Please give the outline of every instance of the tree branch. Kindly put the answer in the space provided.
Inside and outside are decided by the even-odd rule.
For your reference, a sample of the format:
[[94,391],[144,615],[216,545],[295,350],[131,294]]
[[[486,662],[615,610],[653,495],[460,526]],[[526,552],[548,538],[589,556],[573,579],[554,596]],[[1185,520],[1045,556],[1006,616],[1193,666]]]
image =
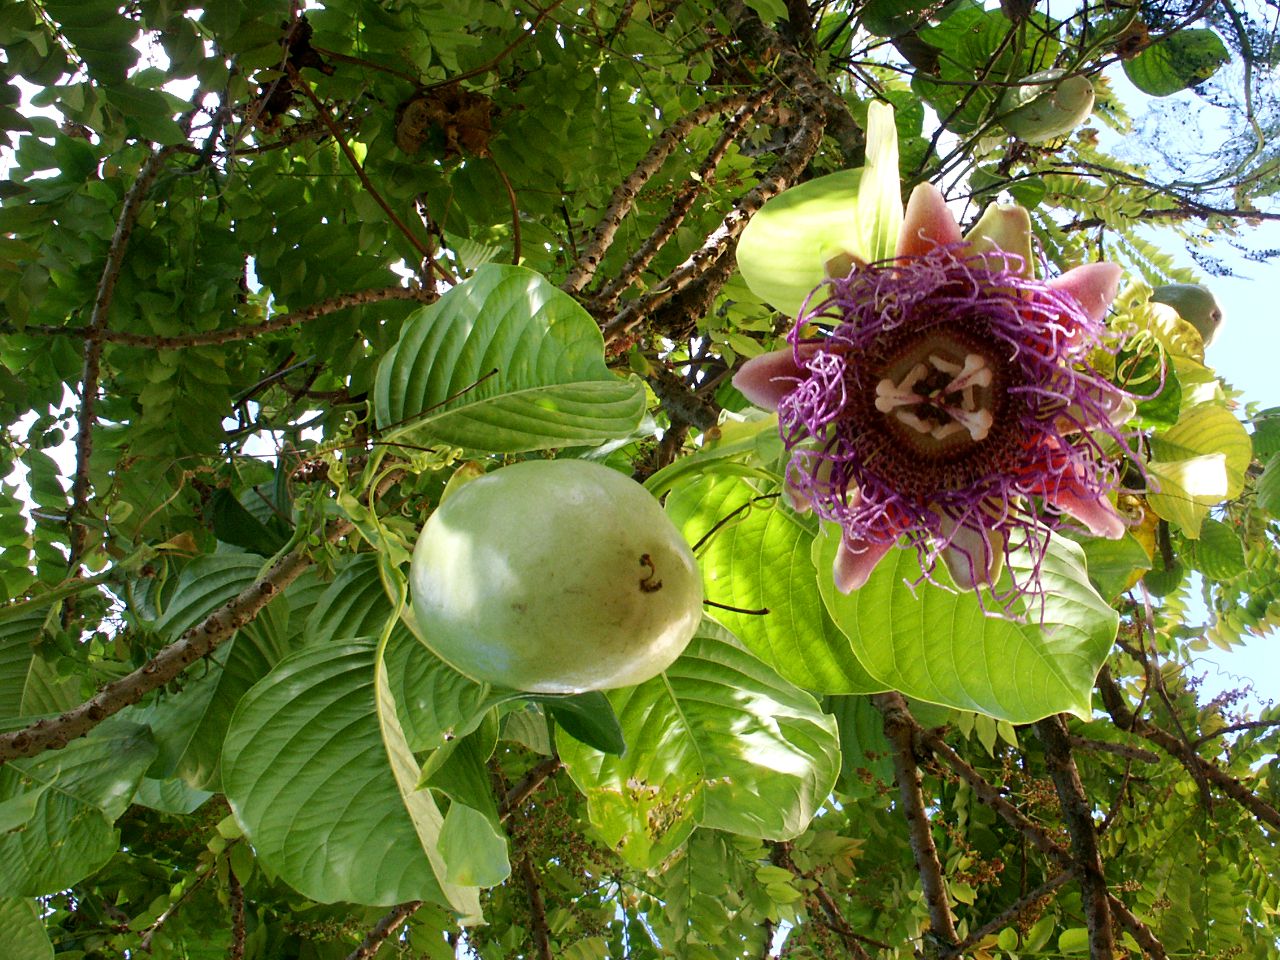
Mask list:
[[1036,722],[1035,727],[1044,745],[1046,765],[1053,780],[1071,839],[1077,875],[1080,881],[1088,929],[1091,960],[1109,960],[1116,955],[1106,881],[1090,805],[1073,758],[1066,725],[1060,716],[1054,715]]
[[593,312],[604,313],[613,309],[619,297],[639,276],[676,232],[688,213],[696,199],[713,179],[717,167],[750,118],[770,99],[776,94],[776,87],[770,86],[757,94],[740,107],[725,125],[720,136],[696,172],[674,199],[671,211],[627,261],[617,276],[590,298]]
[[908,824],[911,848],[929,912],[931,932],[936,939],[948,945],[956,943],[957,935],[946,892],[942,866],[939,860],[921,787],[921,779],[915,757],[915,739],[919,726],[911,715],[904,698],[895,692],[872,695],[872,701],[882,714],[885,736],[893,746],[893,763],[899,790],[900,803]]
[[1024,913],[1033,908],[1076,874],[1073,869],[1067,869],[1054,876],[1020,898],[991,920],[974,930],[954,945],[943,952],[944,958],[959,957],[986,937],[1001,930],[1015,921]]
[[612,344],[644,320],[649,313],[716,265],[750,219],[765,202],[788,187],[808,163],[820,145],[824,121],[817,110],[804,110],[795,133],[770,171],[757,185],[737,200],[722,222],[692,254],[658,283],[652,291],[630,302],[603,327],[606,344]]
[[777,59],[777,74],[785,85],[795,90],[803,100],[813,100],[811,107],[821,111],[825,127],[840,146],[847,164],[852,167],[865,149],[865,135],[852,116],[847,102],[818,75],[812,62],[761,20],[742,0],[728,0],[720,5],[733,26],[733,31],[760,61],[767,62]]
[[800,870],[795,863],[791,855],[791,844],[786,841],[771,843],[770,861],[800,878],[815,881],[815,888],[811,896],[817,900],[823,912],[827,916],[830,928],[842,938],[849,953],[856,960],[870,960],[870,956],[863,947],[864,943],[886,950],[892,949],[889,945],[858,934],[843,915],[831,894],[820,881]]
[[518,862],[517,869],[524,884],[529,901],[533,929],[532,933],[539,960],[555,960],[550,945],[550,934],[546,916],[545,905],[537,875],[529,855],[523,855]]
[[245,938],[246,934],[244,904],[244,894],[242,886],[230,864],[228,864],[228,886],[232,917],[232,943],[228,956],[230,960],[243,960],[245,949]]
[[1156,960],[1168,960],[1168,954],[1160,941],[1145,923],[1136,917],[1120,899],[1109,893],[1108,898],[1110,907],[1125,928],[1129,932],[1148,955]]
[[370,960],[376,955],[383,944],[399,927],[423,905],[423,901],[414,900],[405,902],[397,905],[381,918],[365,937],[359,946],[347,956],[346,960]]
[[525,777],[506,792],[501,803],[499,813],[499,821],[504,822],[534,793],[552,776],[561,768],[562,762],[558,756],[554,755],[537,763],[526,773]]
[[[77,420],[76,447],[76,468],[72,483],[72,501],[68,515],[71,524],[69,566],[74,574],[87,547],[88,529],[81,520],[89,499],[89,464],[92,453],[102,346],[94,337],[85,342],[81,378],[81,400]],[[146,196],[173,149],[168,147],[150,153],[126,194],[109,247],[91,311],[88,329],[95,332],[105,330],[127,247]]]
[[352,307],[383,302],[408,300],[429,303],[436,299],[421,288],[394,286],[356,291],[339,295],[298,310],[280,314],[261,323],[227,329],[169,336],[94,329],[87,327],[61,327],[49,325],[29,325],[19,332],[82,337],[88,340],[160,350],[215,345],[251,339],[310,321]]
[[723,113],[737,109],[752,100],[752,94],[742,93],[705,103],[675,120],[661,133],[635,168],[614,191],[602,217],[577,262],[562,285],[562,289],[571,294],[581,291],[590,281],[613,240],[622,221],[632,208],[641,189],[656,173],[675,148],[692,129]]
[[1111,674],[1108,666],[1104,666],[1098,676],[1096,684],[1106,710],[1118,728],[1140,735],[1157,745],[1178,761],[1195,777],[1205,779],[1242,806],[1260,822],[1275,831],[1280,831],[1280,811],[1263,800],[1216,764],[1202,757],[1176,737],[1135,714],[1126,704],[1123,693]]

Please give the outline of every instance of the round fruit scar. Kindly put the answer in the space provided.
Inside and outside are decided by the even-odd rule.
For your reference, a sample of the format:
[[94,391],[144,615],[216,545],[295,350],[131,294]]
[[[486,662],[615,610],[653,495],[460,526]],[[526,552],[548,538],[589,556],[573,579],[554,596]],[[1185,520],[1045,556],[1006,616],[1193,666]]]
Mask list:
[[630,478],[603,466],[578,460],[521,461],[464,484],[430,516],[419,537],[411,563],[410,584],[414,612],[422,639],[442,659],[472,679],[528,692],[569,694],[638,684],[664,671],[684,650],[701,620],[702,584],[691,549],[651,494]]

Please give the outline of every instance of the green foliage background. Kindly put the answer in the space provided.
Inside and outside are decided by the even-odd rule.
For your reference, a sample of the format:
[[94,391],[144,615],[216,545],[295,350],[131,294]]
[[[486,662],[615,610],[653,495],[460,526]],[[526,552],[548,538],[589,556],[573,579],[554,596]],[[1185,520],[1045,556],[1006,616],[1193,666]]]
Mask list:
[[[1173,266],[1172,245],[1206,246],[1275,214],[1274,43],[1265,5],[1154,0],[1124,4],[748,0],[323,0],[0,0],[0,128],[10,175],[0,191],[0,740],[0,924],[6,948],[24,958],[628,957],[1275,956],[1280,895],[1280,714],[1238,693],[1206,698],[1190,665],[1195,651],[1268,633],[1280,619],[1280,411],[1245,406],[1205,363],[1202,333],[1150,305],[1151,287],[1201,279]],[[728,385],[741,360],[778,346],[791,321],[749,290],[737,269],[737,237],[772,196],[830,173],[810,235],[771,206],[739,252],[777,270],[779,297],[849,238],[871,100],[894,105],[902,186],[938,182],[968,223],[1006,193],[1029,209],[1048,273],[1104,258],[1127,269],[1110,324],[1125,341],[1111,374],[1152,388],[1132,423],[1152,491],[1136,476],[1120,507],[1142,521],[1121,541],[1056,541],[1045,567],[1050,607],[1029,625],[984,616],[976,598],[920,583],[911,553],[898,552],[851,598],[830,589],[831,535],[783,503],[777,427]],[[589,457],[644,480],[697,551],[711,606],[692,646],[665,675],[634,688],[572,698],[532,697],[474,682],[434,657],[404,613],[408,551],[451,477],[529,456]],[[1135,131],[1111,84],[1120,71],[1150,99],[1189,89],[1228,108],[1220,169],[1198,181],[1111,157],[1102,144]],[[1058,140],[1027,144],[1002,129],[999,97],[1026,74],[1053,67],[1090,77],[1098,99],[1089,124]],[[1213,85],[1225,63],[1245,77],[1242,90]]]

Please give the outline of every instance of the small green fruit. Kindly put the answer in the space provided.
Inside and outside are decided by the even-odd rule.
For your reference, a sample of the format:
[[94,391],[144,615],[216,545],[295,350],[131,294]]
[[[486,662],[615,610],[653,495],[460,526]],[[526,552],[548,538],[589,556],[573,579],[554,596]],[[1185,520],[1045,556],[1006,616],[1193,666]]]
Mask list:
[[472,679],[534,693],[572,693],[638,684],[665,670],[683,651],[701,620],[702,582],[690,548],[654,498],[640,484],[609,468],[577,460],[519,462],[462,485],[429,517],[415,549],[409,576],[414,612],[423,639],[441,658]]
[[1223,313],[1214,296],[1208,288],[1200,284],[1178,283],[1158,287],[1153,290],[1150,300],[1172,306],[1182,318],[1196,328],[1206,346],[1211,343],[1223,320]]
[[1086,77],[1076,74],[1066,76],[1062,69],[1051,69],[1027,75],[1018,85],[1007,90],[999,104],[999,122],[1010,134],[1028,143],[1038,143],[1066,135],[1086,120],[1092,112],[1095,96],[1092,84]]

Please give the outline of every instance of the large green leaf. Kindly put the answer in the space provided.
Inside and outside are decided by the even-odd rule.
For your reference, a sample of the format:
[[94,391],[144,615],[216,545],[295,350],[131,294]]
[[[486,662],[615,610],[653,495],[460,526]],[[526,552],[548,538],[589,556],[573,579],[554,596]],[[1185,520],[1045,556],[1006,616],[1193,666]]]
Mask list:
[[817,580],[830,577],[830,565],[816,570],[810,553],[814,535],[789,508],[781,505],[777,497],[755,501],[758,492],[741,478],[729,476],[701,476],[677,486],[667,497],[666,509],[689,542],[696,543],[721,523],[698,553],[706,599],[744,610],[769,610],[764,614],[712,608],[711,615],[727,627],[750,651],[798,687],[827,693],[863,693],[884,690],[886,686],[872,678],[853,654],[847,638],[831,620],[819,594]]
[[405,321],[399,342],[379,365],[374,393],[375,419],[387,438],[414,438],[422,442],[436,440],[478,450],[512,452],[597,443],[631,435],[644,415],[646,403],[644,386],[637,378],[619,379],[605,365],[602,336],[596,323],[577,302],[531,270],[514,266],[489,264]]
[[839,744],[834,722],[810,695],[792,686],[741,648],[721,627],[705,621],[685,652],[664,674],[637,686],[607,693],[620,719],[629,750],[620,758],[562,737],[558,748],[571,776],[588,799],[590,818],[607,843],[636,866],[654,865],[675,850],[698,824],[754,837],[788,839],[802,832],[826,798],[839,771]]
[[1230,54],[1221,38],[1210,29],[1182,29],[1162,38],[1159,42],[1148,45],[1135,57],[1124,61],[1123,68],[1130,81],[1141,91],[1155,97],[1167,96],[1207,80],[1224,64],[1230,60]]
[[833,258],[862,253],[862,235],[856,218],[862,169],[852,169],[829,174],[792,187],[765,203],[743,230],[736,251],[738,266],[751,291],[783,313],[795,316],[809,295],[825,277],[824,265]]
[[[291,632],[290,599],[296,585],[302,592],[308,584],[295,584],[272,601],[257,617],[214,653],[205,667],[197,669],[176,694],[165,694],[154,704],[129,716],[152,725],[160,752],[151,774],[162,779],[176,776],[199,790],[217,788],[222,742],[238,700],[293,647],[293,639],[302,633],[298,623]],[[184,569],[173,595],[154,627],[169,643],[257,579],[264,561],[259,555],[241,553],[222,553],[201,558]]]
[[99,726],[90,736],[75,740],[62,749],[25,760],[13,760],[0,769],[0,873],[0,896],[36,896],[67,888],[97,870],[113,856],[120,837],[112,824],[125,810],[156,751],[147,728],[115,719]]
[[[1040,568],[1045,604],[1030,603],[1025,624],[985,613],[977,595],[970,591],[955,592],[927,583],[917,583],[922,575],[914,549],[891,549],[863,587],[845,596],[827,578],[818,582],[835,622],[847,633],[855,653],[869,673],[885,685],[920,700],[977,712],[1016,723],[1030,722],[1053,713],[1069,712],[1088,719],[1094,681],[1118,630],[1118,616],[1090,585],[1081,548],[1064,538],[1053,537]],[[816,563],[829,566],[834,560],[839,534],[826,526],[813,547]]]
[[[470,680],[440,660],[402,626],[396,626],[389,640],[385,656],[388,684],[401,710],[401,723],[411,748],[416,752],[439,747],[466,733],[483,715],[486,704],[490,703],[490,686]],[[312,611],[306,631],[312,643],[344,642],[379,633],[393,609],[378,573],[377,556],[371,553],[359,555],[346,564]]]
[[[388,742],[376,700],[386,690],[375,690],[376,640],[357,639],[305,647],[285,658],[244,697],[233,718],[223,753],[223,784],[231,808],[262,863],[303,894],[318,901],[388,905],[416,898],[448,903],[425,848],[420,811],[409,806],[388,757],[402,764],[413,760],[402,740]],[[414,808],[434,804],[428,791],[419,791],[411,802]]]
[[78,678],[59,677],[54,667],[36,646],[50,608],[38,604],[24,612],[0,622],[0,726],[24,718],[58,713],[80,702]]
[[35,900],[0,898],[0,930],[4,931],[5,948],[11,956],[23,960],[53,960],[54,950],[40,918]]
[[1148,503],[1156,513],[1180,526],[1188,537],[1198,538],[1203,520],[1213,505],[1238,496],[1243,489],[1246,471],[1252,459],[1251,439],[1243,424],[1228,410],[1216,403],[1204,402],[1185,410],[1175,426],[1151,438],[1151,461],[1146,466],[1158,489],[1148,495]]

